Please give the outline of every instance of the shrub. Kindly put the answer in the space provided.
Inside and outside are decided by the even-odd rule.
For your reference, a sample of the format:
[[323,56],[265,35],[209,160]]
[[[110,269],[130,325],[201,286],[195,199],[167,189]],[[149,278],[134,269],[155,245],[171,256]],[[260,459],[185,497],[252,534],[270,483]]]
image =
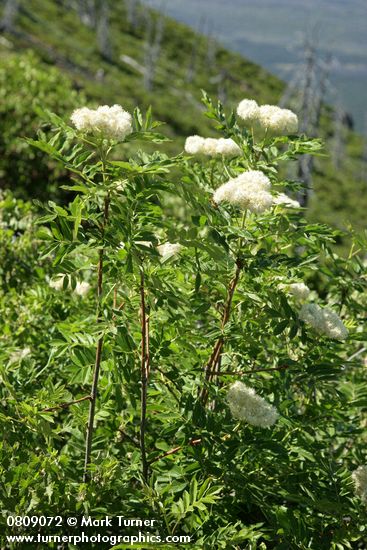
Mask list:
[[61,115],[68,113],[84,98],[74,90],[71,81],[57,69],[43,64],[32,52],[19,55],[9,55],[2,63],[0,70],[0,179],[0,187],[9,188],[19,196],[44,198],[55,195],[66,174],[54,165],[43,152],[30,148],[22,137],[35,137],[41,122],[37,109],[40,106],[56,111]]
[[[3,448],[3,509],[13,513],[113,515],[157,519],[160,536],[190,535],[196,548],[346,549],[364,541],[365,507],[353,488],[352,472],[366,462],[363,422],[360,415],[367,402],[366,379],[362,359],[366,336],[362,326],[367,271],[357,252],[366,244],[357,238],[347,259],[337,256],[332,246],[339,232],[304,220],[297,202],[283,193],[296,194],[300,184],[278,178],[278,164],[321,150],[321,143],[300,135],[277,136],[247,128],[204,95],[207,112],[223,138],[233,140],[242,151],[239,156],[223,157],[215,146],[199,150],[199,157],[139,152],[129,159],[115,160],[111,153],[120,142],[106,138],[116,121],[112,112],[88,126],[88,132],[78,131],[50,113],[47,119],[56,129],[55,137],[28,141],[73,174],[75,181],[66,187],[75,197],[65,208],[50,202],[39,224],[38,239],[43,242],[40,266],[17,295],[1,298],[8,314],[2,319],[7,337],[0,353],[7,368],[2,370],[5,436]],[[133,133],[125,133],[125,142],[162,142],[165,138],[157,132],[149,110],[144,118],[137,108],[133,117]],[[173,184],[172,171],[181,176]],[[22,443],[19,447],[19,425],[22,429]],[[38,331],[28,330],[36,322]]]

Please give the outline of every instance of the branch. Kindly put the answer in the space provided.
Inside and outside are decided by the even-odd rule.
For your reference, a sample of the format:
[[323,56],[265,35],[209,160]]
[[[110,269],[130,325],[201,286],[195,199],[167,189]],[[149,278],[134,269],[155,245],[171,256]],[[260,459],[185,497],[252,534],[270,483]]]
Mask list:
[[126,433],[123,429],[119,428],[118,430],[121,435],[127,439],[132,443],[139,448],[140,448],[140,444],[138,440]]
[[[103,333],[97,343],[95,363],[93,375],[93,379],[90,399],[90,403],[86,439],[86,445],[84,466],[83,481],[85,483],[89,481],[90,477],[89,478],[88,468],[90,464],[93,434],[95,410],[97,397],[98,384],[100,368],[102,358],[103,338]],[[102,307],[103,285],[103,273],[104,251],[104,246],[99,251],[99,259],[97,271],[98,275],[97,292],[97,323],[101,323],[102,319]],[[104,202],[103,222],[101,228],[101,237],[104,238],[105,228],[108,220],[110,199],[107,195]]]
[[142,472],[144,480],[148,481],[148,473],[149,465],[147,459],[145,441],[146,421],[147,399],[148,378],[150,369],[149,346],[149,319],[146,312],[145,291],[145,279],[143,265],[140,268],[140,303],[141,325],[141,406],[140,429],[140,445],[142,460]]
[[[219,374],[220,368],[219,360],[220,360],[221,353],[224,343],[224,337],[220,336],[215,344],[211,355],[205,367],[205,378],[206,384],[212,381],[214,376]],[[239,279],[242,267],[242,262],[238,259],[236,263],[236,269],[235,274],[230,283],[227,293],[227,298],[223,313],[221,324],[221,328],[223,331],[230,317],[231,307],[233,298]],[[208,391],[207,387],[203,387],[201,391],[200,396],[203,405],[206,405],[208,397]]]
[[[162,459],[166,457],[176,453],[183,449],[183,446],[178,446],[164,453],[153,459],[149,462],[149,465]],[[202,441],[201,437],[196,439],[191,439],[188,443],[189,446],[193,446],[200,445]]]
[[276,371],[280,371],[289,368],[289,365],[280,365],[282,366],[266,368],[254,369],[246,371],[223,371],[220,373],[217,371],[209,371],[213,374],[218,375],[216,376],[233,375],[246,375],[255,373],[259,372]]
[[42,409],[42,412],[52,412],[56,411],[60,409],[65,409],[72,405],[80,403],[84,401],[91,400],[91,396],[90,395],[82,397],[76,400],[61,403],[52,407]]
[[349,362],[351,361],[366,351],[367,349],[366,347],[363,347],[349,357],[347,358],[347,362]]

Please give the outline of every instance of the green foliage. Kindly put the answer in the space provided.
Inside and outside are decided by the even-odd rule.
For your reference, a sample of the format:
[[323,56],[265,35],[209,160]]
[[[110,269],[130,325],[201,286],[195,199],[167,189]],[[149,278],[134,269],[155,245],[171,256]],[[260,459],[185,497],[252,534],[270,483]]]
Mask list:
[[[170,154],[180,154],[184,136],[191,134],[211,135],[212,129],[208,120],[201,116],[200,89],[204,87],[213,96],[220,91],[227,104],[234,107],[244,97],[254,98],[260,103],[277,104],[284,89],[284,83],[258,66],[216,43],[210,62],[210,49],[213,45],[189,28],[167,17],[163,18],[162,45],[151,91],[144,88],[145,42],[148,32],[148,15],[155,21],[160,17],[145,6],[138,11],[137,24],[133,27],[128,20],[125,1],[110,2],[110,26],[108,35],[111,43],[112,58],[108,60],[99,54],[95,28],[82,22],[76,8],[77,2],[46,0],[21,0],[21,10],[16,22],[16,33],[6,35],[5,45],[0,42],[0,54],[6,57],[10,51],[22,52],[25,47],[31,48],[44,63],[33,60],[35,84],[31,85],[19,68],[24,62],[22,54],[17,62],[14,54],[12,62],[4,61],[2,87],[5,92],[6,129],[0,132],[6,139],[0,142],[2,157],[0,161],[0,178],[3,184],[11,188],[20,196],[26,187],[28,196],[46,196],[45,190],[58,198],[59,185],[64,183],[63,174],[54,171],[54,165],[46,166],[37,162],[45,156],[34,152],[35,158],[28,158],[29,150],[19,137],[32,137],[38,123],[30,106],[40,97],[42,104],[61,115],[68,115],[76,103],[84,104],[83,98],[72,95],[70,85],[83,90],[90,103],[119,104],[132,111],[137,104],[146,109],[151,103],[157,117],[166,123],[164,134],[176,138],[163,149]],[[314,195],[309,208],[308,218],[344,229],[351,223],[356,230],[364,230],[366,173],[363,157],[363,139],[354,133],[344,128],[342,138],[345,143],[345,157],[335,164],[329,151],[337,139],[332,124],[333,110],[325,105],[320,136],[328,142],[328,158],[318,158],[315,163],[313,179]],[[18,112],[15,122],[9,104],[17,101]],[[25,122],[29,117],[34,121],[31,128]],[[193,64],[194,68],[192,79],[187,78]],[[51,63],[59,68],[59,73],[51,68]]]
[[[5,242],[0,300],[2,341],[0,345],[2,425],[0,485],[2,514],[69,515],[89,514],[96,517],[120,515],[156,519],[160,535],[191,535],[193,547],[208,549],[349,549],[365,544],[365,505],[354,495],[351,472],[366,461],[366,440],[362,415],[367,403],[366,375],[362,360],[366,334],[362,324],[365,310],[366,269],[357,252],[367,244],[358,236],[347,259],[337,255],[332,247],[341,232],[303,219],[299,211],[279,206],[261,214],[243,214],[234,206],[213,203],[212,192],[229,178],[249,169],[260,169],[270,177],[274,191],[294,191],[299,185],[284,179],[279,171],[286,161],[320,151],[320,141],[294,136],[257,141],[237,124],[236,118],[204,95],[207,114],[217,130],[240,145],[244,154],[232,160],[165,155],[149,110],[144,118],[138,109],[134,114],[134,130],[125,145],[75,131],[55,115],[43,113],[53,131],[28,141],[35,149],[47,154],[73,176],[66,188],[73,198],[62,206],[50,201],[36,227],[29,206],[5,195],[1,204],[1,242]],[[337,312],[350,331],[347,341],[334,340],[315,332],[299,318],[300,305],[287,290],[287,284],[305,279],[312,289],[312,300]],[[239,379],[276,407],[280,416],[275,426],[264,429],[233,419],[227,403],[227,388]],[[90,463],[83,483],[86,430],[96,349],[103,340]],[[215,376],[206,376],[204,368],[218,341],[223,342]],[[142,446],[142,392],[147,363],[149,374],[146,386],[145,451]],[[161,256],[159,246],[168,242],[183,245],[180,252]],[[89,282],[85,292],[78,291],[81,282]],[[158,141],[158,152],[145,152]],[[9,242],[17,243],[8,257]],[[29,270],[18,269],[25,261]],[[222,321],[228,307],[228,322]]]
[[83,95],[77,94],[73,88],[70,80],[60,73],[58,69],[46,66],[30,51],[22,55],[10,55],[4,60],[0,69],[0,113],[1,121],[0,144],[0,187],[9,187],[19,196],[34,196],[44,198],[50,195],[57,195],[58,187],[65,177],[65,173],[56,168],[55,164],[50,162],[44,154],[29,147],[23,138],[35,137],[40,124],[40,120],[36,107],[48,108],[62,114],[67,113],[69,116],[71,110],[83,100]]

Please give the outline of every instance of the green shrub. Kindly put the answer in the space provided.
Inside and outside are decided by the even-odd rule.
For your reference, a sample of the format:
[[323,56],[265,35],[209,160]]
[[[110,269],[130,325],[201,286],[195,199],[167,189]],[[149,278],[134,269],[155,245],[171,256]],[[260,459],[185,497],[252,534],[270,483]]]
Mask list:
[[83,100],[83,95],[78,94],[73,88],[71,81],[64,74],[54,67],[47,66],[38,59],[32,52],[19,55],[13,54],[6,57],[0,69],[0,187],[9,188],[18,196],[43,198],[57,195],[59,186],[65,179],[65,173],[56,167],[54,163],[41,152],[30,148],[23,138],[28,137],[35,137],[41,121],[36,108],[41,106],[58,112],[61,116],[65,113],[68,117],[71,110]]
[[[35,254],[27,285],[19,273],[19,287],[1,295],[1,326],[5,335],[1,348],[1,415],[4,431],[0,477],[3,514],[117,516],[156,519],[160,536],[191,535],[191,546],[202,549],[348,549],[364,545],[365,504],[354,492],[351,472],[366,462],[366,440],[361,412],[367,404],[366,375],[362,360],[366,332],[362,325],[365,307],[366,269],[358,254],[366,242],[356,239],[347,259],[337,256],[332,247],[340,232],[303,220],[300,209],[281,205],[262,209],[249,203],[246,211],[212,193],[228,180],[248,171],[260,171],[271,181],[271,194],[297,191],[298,186],[279,177],[279,165],[303,154],[317,154],[322,144],[299,135],[253,139],[253,135],[204,95],[207,114],[224,137],[234,139],[242,153],[233,159],[180,156],[170,158],[158,151],[148,154],[141,150],[127,160],[123,144],[104,139],[103,134],[79,132],[54,115],[46,115],[56,130],[52,140],[45,136],[28,141],[70,171],[76,180],[67,187],[74,199],[64,208],[49,202],[37,233],[40,255]],[[124,141],[158,143],[165,138],[158,134],[149,111],[144,119],[138,109],[134,114],[134,130]],[[9,198],[1,233],[7,239],[18,215],[16,203]],[[237,380],[250,387],[247,408],[227,393]],[[28,253],[31,224],[24,231],[12,262]],[[321,318],[306,316],[305,300],[333,313]],[[306,281],[313,293],[297,292],[291,285]],[[111,154],[118,143],[122,161]],[[264,399],[251,398],[252,390]],[[109,533],[122,534],[116,526]],[[171,171],[181,176],[173,181]]]

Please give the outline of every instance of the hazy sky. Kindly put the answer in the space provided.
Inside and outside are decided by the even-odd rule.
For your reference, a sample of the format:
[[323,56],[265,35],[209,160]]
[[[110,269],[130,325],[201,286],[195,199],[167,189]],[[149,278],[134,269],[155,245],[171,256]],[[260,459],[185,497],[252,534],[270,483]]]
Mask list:
[[201,31],[209,29],[225,46],[240,52],[250,59],[256,61],[283,78],[292,79],[302,60],[302,45],[306,35],[312,37],[322,51],[331,53],[334,58],[331,81],[335,88],[332,100],[340,102],[345,108],[352,113],[359,129],[364,130],[366,108],[367,70],[367,0],[165,0],[145,0],[148,4],[159,9]]

